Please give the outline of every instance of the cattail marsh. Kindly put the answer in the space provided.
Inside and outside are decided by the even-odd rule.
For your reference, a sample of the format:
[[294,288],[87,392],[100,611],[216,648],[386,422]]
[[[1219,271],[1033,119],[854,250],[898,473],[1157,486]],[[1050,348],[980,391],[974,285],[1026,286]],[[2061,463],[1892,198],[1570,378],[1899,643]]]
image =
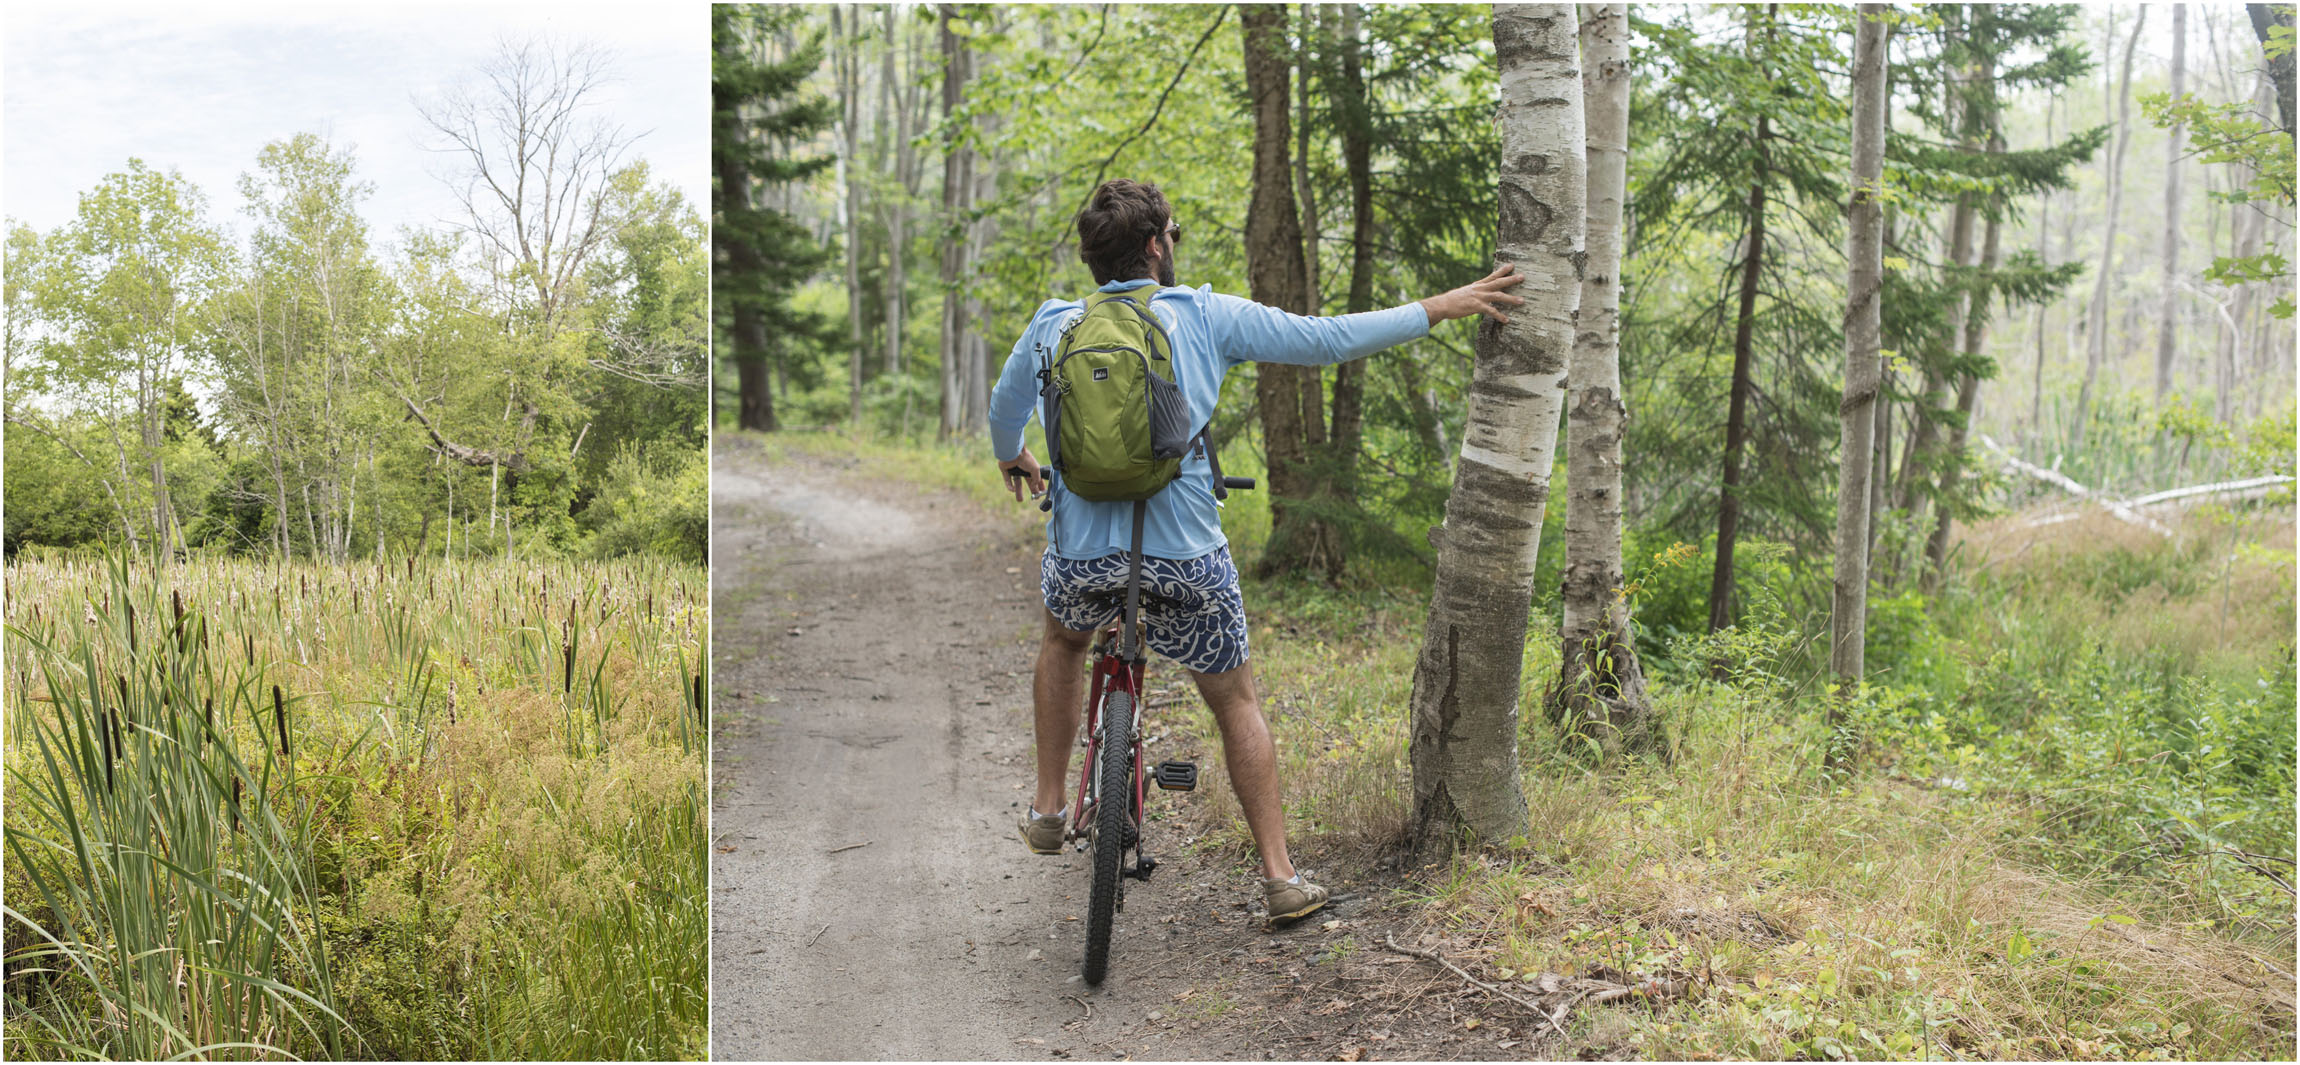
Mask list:
[[321,1057],[631,1059],[701,1057],[707,1036],[705,581],[701,567],[641,558],[609,562],[389,562],[324,566],[205,559],[167,566],[119,559],[22,561],[6,569],[6,1053],[11,1058]]

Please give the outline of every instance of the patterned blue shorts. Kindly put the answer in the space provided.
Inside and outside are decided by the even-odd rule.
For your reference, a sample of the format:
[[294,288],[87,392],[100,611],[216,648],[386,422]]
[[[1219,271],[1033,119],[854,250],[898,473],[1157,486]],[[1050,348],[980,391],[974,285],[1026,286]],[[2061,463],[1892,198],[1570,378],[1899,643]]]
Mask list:
[[[1248,635],[1237,571],[1226,546],[1208,554],[1183,561],[1144,556],[1142,572],[1142,608],[1149,648],[1192,671],[1203,673],[1225,672],[1243,665],[1248,659]],[[1089,560],[1064,559],[1048,548],[1042,556],[1041,583],[1046,606],[1060,624],[1073,631],[1091,631],[1114,623],[1123,608],[1129,565],[1128,554],[1120,552]]]

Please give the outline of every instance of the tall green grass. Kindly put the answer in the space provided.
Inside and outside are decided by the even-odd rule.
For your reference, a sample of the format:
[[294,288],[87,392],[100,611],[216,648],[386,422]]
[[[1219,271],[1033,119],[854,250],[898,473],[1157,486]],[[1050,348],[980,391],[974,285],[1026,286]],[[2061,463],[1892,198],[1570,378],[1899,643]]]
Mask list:
[[153,1060],[250,1052],[339,1057],[350,1045],[334,991],[326,945],[311,926],[310,808],[296,794],[287,701],[262,668],[218,647],[204,618],[148,583],[133,582],[123,561],[111,562],[100,599],[81,602],[82,618],[33,615],[27,627],[12,626],[18,691],[36,674],[48,698],[11,714],[11,739],[23,753],[9,765],[6,840],[13,872],[7,908],[11,1056],[66,1056]]
[[119,561],[27,560],[7,571],[7,1052],[10,1057],[694,1058],[704,1053],[707,1021],[702,570],[654,560],[303,565],[200,560],[162,567]]

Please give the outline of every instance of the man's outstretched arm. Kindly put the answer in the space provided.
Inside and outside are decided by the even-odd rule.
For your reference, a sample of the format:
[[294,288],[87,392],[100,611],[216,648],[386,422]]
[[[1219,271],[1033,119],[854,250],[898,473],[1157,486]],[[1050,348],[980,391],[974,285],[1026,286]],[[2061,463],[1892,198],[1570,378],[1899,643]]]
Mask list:
[[1384,310],[1329,317],[1301,316],[1234,297],[1217,297],[1229,305],[1227,351],[1234,360],[1312,365],[1328,365],[1348,361],[1424,335],[1437,323],[1480,313],[1506,323],[1505,308],[1522,304],[1525,300],[1506,291],[1524,281],[1512,264],[1503,264],[1486,277],[1442,294]]

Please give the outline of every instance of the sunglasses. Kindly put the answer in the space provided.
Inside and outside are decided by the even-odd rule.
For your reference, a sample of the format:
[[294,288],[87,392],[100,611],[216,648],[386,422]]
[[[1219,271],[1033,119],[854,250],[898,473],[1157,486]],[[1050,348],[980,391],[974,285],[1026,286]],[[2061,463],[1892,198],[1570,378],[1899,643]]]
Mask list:
[[1164,235],[1174,244],[1181,244],[1183,237],[1183,232],[1179,224],[1170,220],[1168,225],[1164,231]]

